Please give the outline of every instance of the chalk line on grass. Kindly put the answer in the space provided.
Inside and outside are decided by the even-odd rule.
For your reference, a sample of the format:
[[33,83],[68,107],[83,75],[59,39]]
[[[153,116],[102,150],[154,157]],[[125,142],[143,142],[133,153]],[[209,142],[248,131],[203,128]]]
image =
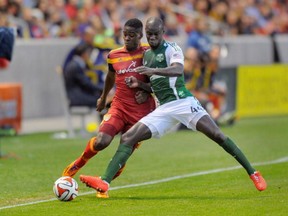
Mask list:
[[[108,190],[115,190],[127,188],[137,187],[156,184],[167,182],[179,179],[192,177],[210,174],[234,170],[242,168],[242,166],[238,165],[240,166],[235,166],[231,167],[214,169],[213,170],[201,171],[182,175],[176,176],[171,177],[157,180],[146,182],[121,186],[112,187]],[[53,199],[42,200],[31,202],[26,203],[7,206],[0,207],[0,210],[18,207],[32,205],[47,202],[54,201],[58,199],[56,198],[51,198]],[[253,163],[253,166],[262,166],[276,164],[288,162],[288,156],[286,157],[281,158],[271,161]],[[79,194],[79,196],[82,196],[90,194],[95,193],[95,189],[91,191]]]

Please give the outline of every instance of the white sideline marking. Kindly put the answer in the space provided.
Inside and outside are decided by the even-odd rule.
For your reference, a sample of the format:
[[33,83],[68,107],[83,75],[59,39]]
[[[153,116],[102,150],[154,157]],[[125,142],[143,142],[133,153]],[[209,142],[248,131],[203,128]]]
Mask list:
[[[178,179],[186,178],[191,177],[205,175],[209,174],[222,172],[227,171],[234,170],[242,168],[242,166],[238,165],[240,166],[236,166],[224,168],[214,169],[212,170],[202,171],[186,174],[167,178],[146,182],[121,186],[112,187],[108,190],[116,190],[126,188],[138,187],[140,186],[151,185],[160,183],[172,181]],[[13,205],[0,207],[0,210],[18,207],[22,206],[26,206],[36,204],[53,201],[58,200],[55,198],[51,198],[53,199],[42,200],[31,202],[20,204]],[[261,166],[275,164],[288,162],[288,156],[286,157],[280,158],[272,161],[253,163],[251,164],[254,166]],[[82,193],[78,196],[82,196],[95,193],[95,190],[92,191],[83,193]]]

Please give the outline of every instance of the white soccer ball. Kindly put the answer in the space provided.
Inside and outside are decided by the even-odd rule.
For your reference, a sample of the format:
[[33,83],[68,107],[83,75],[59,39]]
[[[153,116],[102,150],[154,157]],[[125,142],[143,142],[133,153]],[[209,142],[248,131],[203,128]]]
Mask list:
[[77,197],[78,195],[78,184],[75,179],[72,178],[67,176],[63,176],[65,177],[61,177],[54,182],[53,191],[56,196],[58,200],[63,201],[71,201]]

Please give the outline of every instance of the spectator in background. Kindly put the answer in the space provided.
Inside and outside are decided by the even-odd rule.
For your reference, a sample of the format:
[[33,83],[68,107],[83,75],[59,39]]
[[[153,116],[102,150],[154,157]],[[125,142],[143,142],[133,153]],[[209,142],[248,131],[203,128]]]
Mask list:
[[9,26],[8,15],[7,17],[7,12],[4,12],[6,11],[0,8],[0,27],[5,27]]
[[67,16],[68,18],[68,19],[72,20],[76,18],[78,7],[78,0],[67,0],[64,8]]
[[63,21],[63,20],[58,12],[54,11],[53,10],[50,14],[48,26],[49,35],[52,37],[57,38],[64,37],[68,36],[69,28],[67,22]]
[[31,20],[28,21],[28,23],[30,31],[30,36],[33,38],[39,39],[40,38],[45,38],[49,36],[49,34],[48,27],[44,18],[44,16],[43,12],[39,9],[34,8],[34,9],[31,10]]
[[195,0],[194,7],[195,11],[196,11],[202,15],[208,15],[210,10],[211,10],[211,4],[209,0]]
[[200,56],[203,56],[203,58],[208,56],[210,51],[211,51],[212,46],[212,42],[208,31],[209,30],[209,26],[208,22],[205,17],[201,16],[198,16],[194,21],[194,29],[190,32],[188,36],[187,47],[191,47],[195,48]]
[[102,87],[93,84],[89,78],[85,74],[87,67],[86,63],[89,59],[92,51],[92,47],[86,43],[82,43],[75,47],[73,58],[69,61],[64,69],[64,74],[63,72],[65,82],[65,86],[70,106],[83,106],[96,107],[96,103],[102,92]]
[[190,34],[188,40],[188,48],[185,54],[185,62],[186,86],[200,102],[207,111],[218,125],[222,125],[233,124],[235,119],[234,113],[225,113],[226,103],[226,84],[215,79],[218,71],[220,51],[219,47],[213,44],[208,33],[208,23],[206,19],[202,17],[198,17],[195,21],[195,28]]
[[215,20],[219,22],[223,22],[229,10],[229,9],[228,5],[226,1],[215,1],[212,7],[211,6],[211,11],[209,12],[209,16]]
[[[94,16],[97,16],[103,24],[105,29],[115,29],[115,27],[122,25],[125,20],[132,17],[137,17],[144,21],[150,16],[157,16],[164,20],[167,30],[167,35],[175,35],[179,29],[191,29],[188,17],[198,14],[212,18],[216,22],[228,23],[229,27],[227,31],[233,35],[244,34],[255,34],[270,35],[272,33],[282,34],[288,32],[288,6],[286,2],[281,0],[269,1],[259,1],[255,0],[243,1],[198,0],[170,1],[153,1],[143,0],[139,1],[125,0],[87,0],[83,1],[75,0],[59,0],[55,1],[39,0],[0,0],[0,9],[7,13],[9,10],[9,15],[14,14],[9,21],[9,26],[17,24],[19,33],[18,37],[31,38],[79,36],[83,30],[89,25]],[[26,32],[22,33],[23,29],[28,24],[32,27],[31,35],[27,36]],[[33,20],[27,18],[27,9],[32,10],[33,14]],[[217,35],[221,34],[221,29],[213,29],[213,34]],[[34,9],[42,11],[43,15],[39,15],[39,12],[35,12]],[[36,17],[42,17],[43,21],[35,20]],[[177,19],[177,25],[174,24]]]
[[229,10],[231,11],[228,11],[225,17],[225,21],[227,25],[226,30],[230,31],[227,33],[230,35],[239,35],[240,33],[240,21],[239,16],[235,11]]
[[178,20],[176,14],[174,13],[170,10],[166,10],[165,18],[164,22],[166,27],[165,29],[166,29],[165,33],[165,37],[178,36],[182,34],[180,33],[184,33],[183,30],[182,28],[181,30],[181,25],[178,24]]
[[185,64],[184,68],[186,85],[187,89],[191,91],[201,104],[207,111],[213,119],[218,125],[225,125],[234,123],[235,118],[230,114],[232,116],[227,119],[227,115],[225,115],[225,119],[221,117],[224,115],[226,106],[226,85],[222,81],[216,80],[216,76],[218,71],[218,66],[219,46],[213,46],[209,58],[204,58],[198,53],[196,49],[192,48],[188,48],[185,53]]
[[24,37],[24,32],[28,30],[28,25],[23,19],[21,16],[21,13],[22,7],[18,2],[14,1],[8,1],[7,8],[9,26],[12,27],[13,27],[16,29],[18,37]]
[[74,55],[75,50],[78,45],[83,44],[87,44],[93,47],[94,42],[94,38],[96,35],[96,31],[91,27],[89,26],[85,28],[85,29],[81,35],[79,43],[74,47],[71,49],[66,58],[64,61],[64,63],[62,67],[64,71],[67,65],[69,61],[70,62]]
[[71,49],[63,63],[62,68],[64,71],[69,61],[70,62],[74,55],[76,47],[80,44],[87,44],[93,48],[90,56],[87,62],[87,67],[85,71],[85,75],[90,79],[93,84],[103,88],[104,84],[104,80],[107,73],[106,60],[108,52],[114,48],[118,47],[114,40],[110,37],[107,37],[104,35],[96,33],[96,29],[91,26],[87,26],[84,31],[81,35],[81,39],[77,45]]
[[[13,50],[15,38],[14,40],[14,34],[13,29],[6,27],[1,27],[0,25],[0,69],[4,69],[8,67],[10,62],[12,59]],[[1,18],[1,13],[0,15],[0,20]]]
[[256,33],[257,24],[255,18],[246,14],[243,14],[240,19],[240,26],[239,33],[243,35],[254,34]]

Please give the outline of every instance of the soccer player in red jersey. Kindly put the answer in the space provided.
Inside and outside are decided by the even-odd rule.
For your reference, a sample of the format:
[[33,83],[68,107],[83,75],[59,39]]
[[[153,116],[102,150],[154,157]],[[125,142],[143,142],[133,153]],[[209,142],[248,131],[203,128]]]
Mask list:
[[[106,99],[111,89],[116,85],[115,95],[114,95],[111,106],[106,114],[104,115],[102,123],[100,125],[98,136],[90,139],[82,155],[65,168],[62,175],[72,177],[86,164],[88,160],[94,156],[100,151],[106,148],[111,142],[116,134],[120,133],[124,133],[143,117],[155,109],[155,102],[151,94],[140,89],[129,88],[125,83],[125,79],[133,75],[143,82],[150,82],[147,76],[136,73],[134,69],[142,65],[143,55],[145,50],[149,49],[148,45],[141,44],[141,39],[143,36],[143,23],[138,19],[134,18],[127,21],[124,26],[123,33],[124,46],[109,52],[107,61],[109,70],[106,78],[103,92],[97,103],[97,111],[100,111],[104,109],[106,105]],[[102,198],[108,198],[107,192],[105,193],[97,192],[96,196]],[[123,169],[123,167],[114,177],[119,176]],[[136,143],[135,142],[134,149],[140,144]]]

